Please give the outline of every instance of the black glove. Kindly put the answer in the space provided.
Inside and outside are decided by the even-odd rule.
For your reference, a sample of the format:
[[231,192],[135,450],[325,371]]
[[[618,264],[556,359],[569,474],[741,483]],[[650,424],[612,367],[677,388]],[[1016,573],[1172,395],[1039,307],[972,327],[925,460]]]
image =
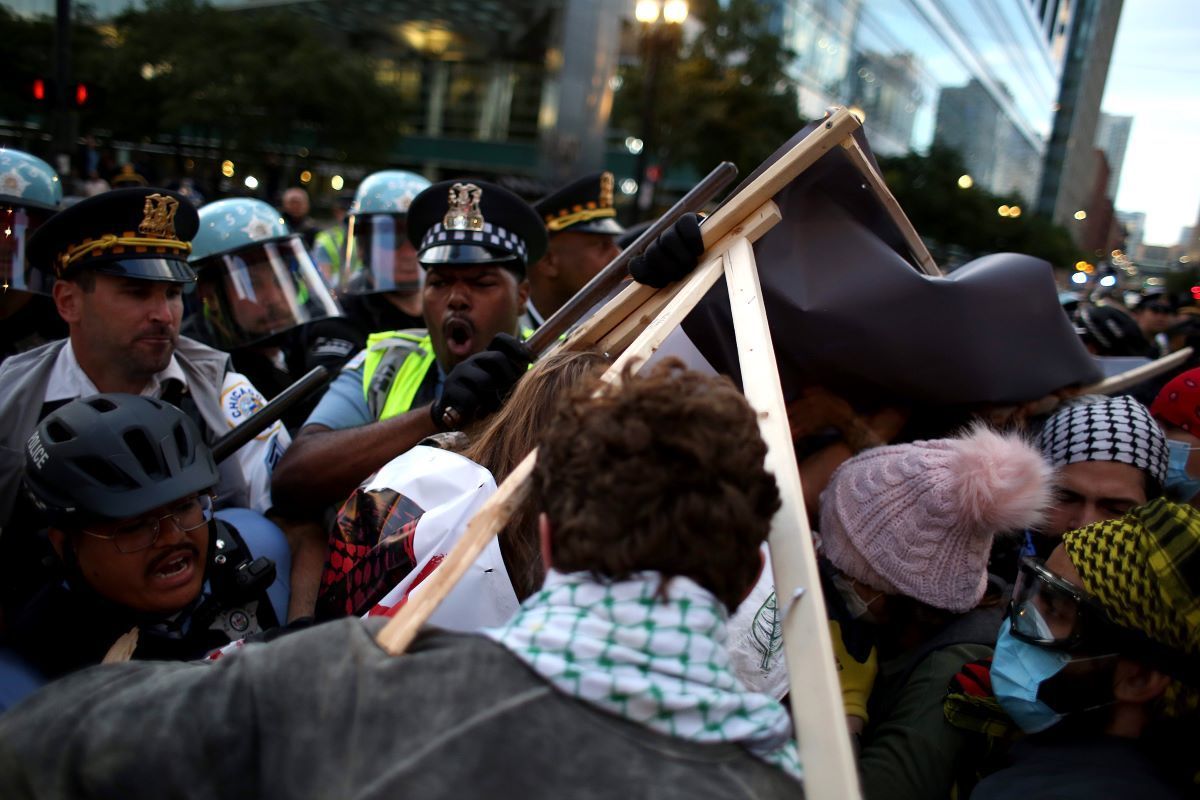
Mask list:
[[700,230],[699,217],[693,212],[683,216],[647,247],[644,253],[631,260],[629,267],[630,275],[638,282],[658,289],[680,280],[689,274],[697,265],[699,257],[705,249]]
[[508,334],[500,333],[493,339],[487,350],[474,354],[454,367],[446,377],[441,396],[432,406],[431,413],[435,425],[444,430],[460,429],[498,409],[509,391],[534,359],[533,355],[519,340]]

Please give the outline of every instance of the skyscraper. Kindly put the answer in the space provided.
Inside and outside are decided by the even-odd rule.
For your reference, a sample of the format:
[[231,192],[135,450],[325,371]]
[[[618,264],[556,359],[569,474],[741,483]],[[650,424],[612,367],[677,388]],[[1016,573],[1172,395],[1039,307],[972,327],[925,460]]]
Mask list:
[[1134,117],[1114,115],[1100,112],[1095,142],[1097,147],[1104,151],[1111,171],[1107,187],[1107,195],[1110,200],[1115,200],[1121,176],[1123,163]]

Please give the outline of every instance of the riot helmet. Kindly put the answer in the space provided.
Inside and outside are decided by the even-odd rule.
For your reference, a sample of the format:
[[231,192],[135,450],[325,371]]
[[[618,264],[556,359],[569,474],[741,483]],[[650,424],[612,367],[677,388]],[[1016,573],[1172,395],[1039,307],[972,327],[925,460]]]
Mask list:
[[42,160],[22,151],[0,148],[0,281],[5,291],[14,290],[48,295],[54,280],[54,274],[35,267],[27,254],[28,239],[36,229],[54,214],[62,200],[62,187],[57,175],[51,166]]
[[431,184],[429,180],[412,172],[393,170],[386,170],[367,176],[359,187],[350,210],[345,266],[341,275],[339,293],[361,295],[398,291],[417,291],[422,287],[423,273],[418,264],[416,253],[407,236],[407,218],[410,205],[415,197]]
[[184,298],[196,334],[214,347],[230,350],[258,343],[308,322],[341,315],[341,311],[304,246],[301,235],[291,233],[277,211],[263,201],[246,198],[232,198],[208,204],[199,210],[200,228],[192,242],[190,262],[197,273],[197,287]]
[[206,492],[218,483],[220,474],[196,424],[180,409],[154,398],[114,393],[76,399],[47,415],[37,426],[25,445],[25,485],[35,504],[49,515],[53,525],[77,527],[91,522],[129,519],[193,494]]

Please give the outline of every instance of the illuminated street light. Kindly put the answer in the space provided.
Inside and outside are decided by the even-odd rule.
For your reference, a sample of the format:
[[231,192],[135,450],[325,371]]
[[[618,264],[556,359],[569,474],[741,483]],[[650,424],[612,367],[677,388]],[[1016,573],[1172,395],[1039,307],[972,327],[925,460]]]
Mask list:
[[644,145],[643,140],[634,136],[630,136],[625,139],[625,145],[629,153],[636,155],[642,152]]
[[635,16],[638,21],[647,24],[655,22],[658,18],[660,9],[658,0],[638,0],[635,9]]
[[1012,205],[1009,210],[1009,218],[1017,218],[1021,216],[1022,210],[1018,205]]
[[686,0],[666,0],[663,6],[663,15],[664,21],[670,24],[682,24],[686,19],[688,15],[688,6]]
[[252,190],[257,188],[259,184],[258,180],[252,175],[247,175],[244,181],[244,185],[248,188]]
[[311,182],[313,176],[311,171],[305,170],[300,173],[300,182],[306,184]]
[[1071,281],[1076,284],[1082,284],[1086,283],[1088,279],[1086,274],[1082,272],[1076,272],[1071,276]]
[[1081,260],[1075,263],[1075,270],[1080,272],[1085,271],[1088,265],[1086,261]]
[[1111,287],[1116,284],[1116,280],[1115,276],[1111,275],[1104,275],[1099,281],[1099,285],[1106,287]]
[[222,162],[221,171],[223,176],[229,178],[234,176],[235,172],[235,164],[230,160],[226,160]]
[[1008,217],[1010,214],[1010,207],[1007,205],[1001,205],[997,210],[998,215],[1002,217]]
[[629,196],[636,194],[638,190],[638,182],[631,178],[626,178],[621,181],[620,185],[620,189],[623,194]]
[[958,178],[957,185],[963,189],[968,189],[972,187],[974,183],[972,177],[968,174],[964,174]]
[[335,191],[341,191],[344,185],[344,181],[342,175],[332,175],[330,182],[331,188]]
[[1081,209],[1074,213],[1074,219],[1081,221],[1087,218],[1087,212]]

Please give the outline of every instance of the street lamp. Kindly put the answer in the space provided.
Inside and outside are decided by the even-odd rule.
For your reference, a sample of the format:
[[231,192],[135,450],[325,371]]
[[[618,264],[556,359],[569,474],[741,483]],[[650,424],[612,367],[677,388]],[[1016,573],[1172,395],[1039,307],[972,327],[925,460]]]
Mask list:
[[642,37],[645,50],[644,61],[645,66],[641,134],[637,149],[629,148],[637,156],[636,173],[639,184],[638,208],[643,215],[652,208],[654,189],[661,170],[655,169],[652,177],[648,161],[655,152],[657,144],[655,137],[655,112],[657,103],[659,71],[664,52],[677,45],[677,34],[688,13],[687,0],[638,0],[635,7],[635,17],[642,25]]

